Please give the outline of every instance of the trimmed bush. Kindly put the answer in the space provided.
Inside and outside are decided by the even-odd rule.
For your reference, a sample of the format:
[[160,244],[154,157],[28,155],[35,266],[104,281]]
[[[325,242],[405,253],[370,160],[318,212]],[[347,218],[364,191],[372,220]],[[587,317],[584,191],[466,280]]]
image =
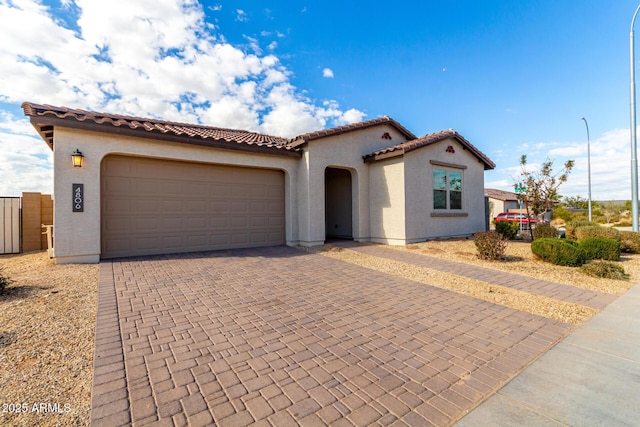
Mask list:
[[540,223],[542,224],[537,224],[533,230],[533,239],[535,240],[541,238],[552,238],[556,237],[557,238],[559,234],[557,229],[551,225],[546,223]]
[[631,231],[620,231],[620,247],[622,252],[630,253],[635,254],[640,253],[640,233]]
[[587,238],[601,238],[612,239],[618,241],[620,240],[620,234],[618,230],[614,228],[610,227],[594,226],[582,226],[575,229],[575,236],[577,241],[581,241]]
[[591,226],[598,226],[598,224],[594,222],[586,221],[572,221],[565,224],[565,235],[567,239],[573,240],[577,240],[575,235],[575,231],[578,227]]
[[594,277],[605,278],[617,280],[628,280],[629,276],[624,270],[623,265],[608,261],[594,261],[580,267],[580,270],[587,275]]
[[588,260],[601,259],[612,261],[618,261],[620,258],[620,243],[617,241],[612,239],[597,237],[589,237],[580,241],[579,245]]
[[474,234],[474,242],[480,258],[490,260],[498,260],[503,258],[506,250],[507,240],[502,234],[494,231],[489,231],[485,232],[479,232]]
[[584,252],[577,243],[565,239],[551,238],[541,238],[531,242],[531,249],[534,254],[545,261],[550,262],[556,265],[567,266],[581,266],[586,262],[586,258]]
[[552,215],[552,219],[561,219],[566,223],[572,221],[574,215],[565,208],[561,206],[554,209],[553,208]]
[[507,239],[510,240],[516,239],[515,238],[519,229],[519,222],[504,221],[500,221],[495,223],[495,231],[499,233]]
[[3,269],[0,269],[0,295],[4,293],[5,289],[12,283],[15,282],[2,274]]

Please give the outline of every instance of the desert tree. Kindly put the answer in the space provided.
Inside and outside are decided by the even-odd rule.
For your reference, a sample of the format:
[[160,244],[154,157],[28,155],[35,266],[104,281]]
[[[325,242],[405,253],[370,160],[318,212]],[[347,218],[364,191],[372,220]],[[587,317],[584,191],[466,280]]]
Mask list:
[[560,198],[558,191],[560,185],[567,181],[569,175],[574,166],[574,160],[567,160],[560,171],[554,173],[553,168],[553,160],[548,159],[540,165],[540,169],[536,170],[532,170],[528,165],[526,155],[522,155],[520,161],[522,181],[519,186],[524,187],[524,191],[518,194],[518,199],[524,203],[528,215],[532,215],[537,218],[553,208]]

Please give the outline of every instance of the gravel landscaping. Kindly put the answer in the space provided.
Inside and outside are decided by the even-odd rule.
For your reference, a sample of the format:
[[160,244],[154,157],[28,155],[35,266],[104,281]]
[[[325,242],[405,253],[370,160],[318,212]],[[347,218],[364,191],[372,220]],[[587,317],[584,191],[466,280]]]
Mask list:
[[[55,265],[44,252],[0,256],[0,273],[14,280],[0,300],[0,425],[88,425],[90,421],[91,386],[93,371],[94,333],[96,314],[98,265]],[[311,251],[421,282],[576,325],[591,317],[597,310],[576,304],[570,304],[516,290],[493,286],[475,280],[371,256],[327,245]],[[554,266],[535,259],[526,242],[510,242],[507,248],[507,260],[498,262],[483,261],[477,258],[473,240],[448,240],[426,242],[396,249],[533,277],[619,296],[640,280],[640,255],[623,255],[621,262],[631,279],[627,281],[600,279],[585,275],[575,268]]]
[[474,264],[486,268],[494,269],[574,286],[585,289],[604,292],[615,295],[621,295],[640,280],[640,254],[622,254],[620,262],[630,277],[628,281],[604,279],[587,276],[575,267],[567,267],[557,266],[537,259],[531,252],[530,243],[522,241],[510,241],[507,246],[506,261],[486,261],[478,258],[473,240],[465,240],[437,240],[410,245],[405,247],[393,246],[394,249],[416,252],[443,259]]
[[0,298],[0,406],[0,425],[41,426],[88,425],[90,420],[90,403],[93,368],[94,334],[96,314],[98,265],[56,265],[47,256],[45,251],[24,254],[0,256],[1,273],[15,281]]

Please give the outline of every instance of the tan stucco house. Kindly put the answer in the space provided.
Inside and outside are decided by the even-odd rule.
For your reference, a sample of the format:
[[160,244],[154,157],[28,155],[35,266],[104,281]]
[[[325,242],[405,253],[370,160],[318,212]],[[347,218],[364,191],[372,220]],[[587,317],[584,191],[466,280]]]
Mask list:
[[508,191],[496,189],[486,188],[485,191],[485,195],[488,199],[489,203],[489,221],[493,221],[499,213],[519,210],[520,206],[517,197],[516,193]]
[[[485,228],[484,171],[496,167],[491,160],[456,131],[448,130],[417,137],[389,116],[302,135],[289,139],[243,131],[26,103],[21,108],[54,154],[54,254],[57,263],[97,262],[103,258],[276,245],[322,245],[327,238],[346,238],[358,241],[402,245],[434,238],[469,235]],[[71,156],[76,150],[83,154],[83,166],[73,167]]]

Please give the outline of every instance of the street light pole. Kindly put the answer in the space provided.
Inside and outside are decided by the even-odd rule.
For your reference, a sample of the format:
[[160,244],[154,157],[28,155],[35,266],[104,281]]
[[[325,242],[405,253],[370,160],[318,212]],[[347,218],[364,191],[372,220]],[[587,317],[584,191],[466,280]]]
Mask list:
[[635,11],[631,22],[630,33],[630,93],[631,149],[631,163],[632,185],[632,219],[633,231],[639,231],[638,222],[638,180],[637,157],[636,122],[636,116],[635,71],[634,44],[634,25],[636,17],[640,9],[640,4]]
[[588,220],[592,222],[592,208],[591,187],[591,179],[590,156],[590,140],[589,129],[587,121],[584,116],[582,119],[585,123],[587,133],[588,143]]

